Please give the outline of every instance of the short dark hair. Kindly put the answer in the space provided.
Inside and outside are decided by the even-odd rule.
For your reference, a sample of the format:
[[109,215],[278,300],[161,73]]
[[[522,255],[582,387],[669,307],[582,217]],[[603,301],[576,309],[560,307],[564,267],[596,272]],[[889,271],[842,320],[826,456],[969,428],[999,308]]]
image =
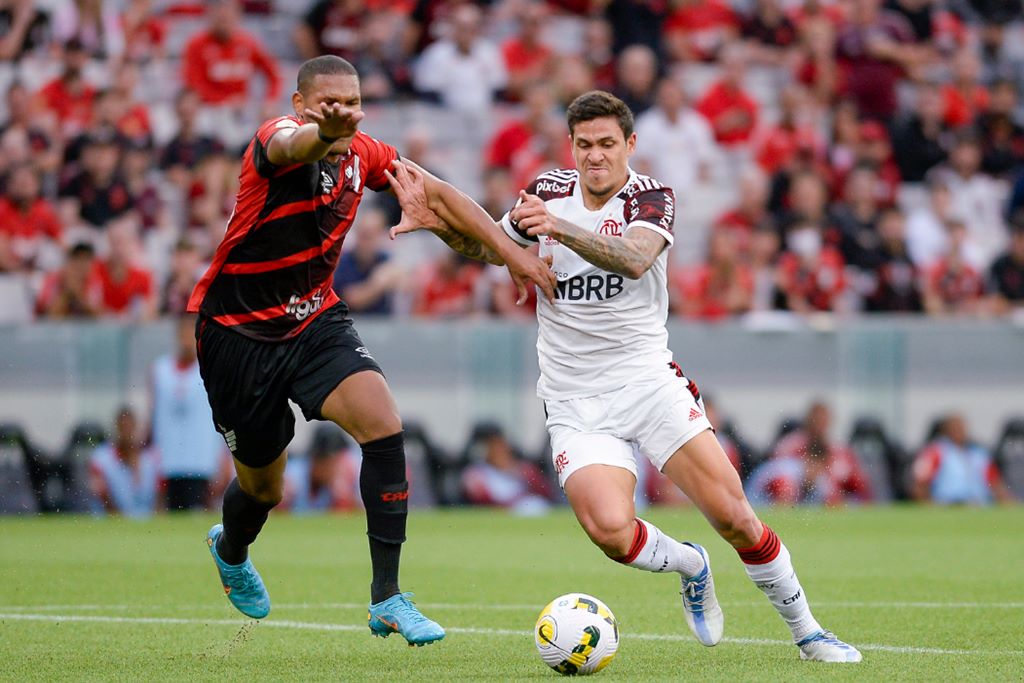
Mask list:
[[634,120],[633,113],[623,101],[608,92],[597,90],[584,93],[577,97],[569,106],[566,113],[569,130],[573,136],[576,124],[604,117],[612,117],[616,119],[626,139],[634,133]]
[[344,59],[333,55],[323,55],[307,61],[300,66],[297,77],[297,88],[299,92],[306,93],[317,75],[347,75],[358,76],[356,69],[351,63]]

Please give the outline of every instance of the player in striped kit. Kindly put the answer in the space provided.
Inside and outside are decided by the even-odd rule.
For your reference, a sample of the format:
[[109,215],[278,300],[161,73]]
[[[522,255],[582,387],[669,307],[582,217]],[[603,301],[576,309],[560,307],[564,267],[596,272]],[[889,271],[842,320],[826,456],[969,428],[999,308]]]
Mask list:
[[[555,301],[538,301],[539,396],[544,400],[554,465],[566,495],[583,529],[608,558],[646,571],[680,573],[686,622],[701,643],[711,647],[721,640],[725,621],[716,596],[707,552],[695,543],[677,541],[649,522],[635,517],[633,498],[636,480],[635,449],[645,456],[694,502],[719,534],[738,551],[747,573],[788,624],[802,659],[857,663],[861,653],[820,626],[813,616],[786,549],[774,532],[760,521],[745,498],[738,475],[715,438],[696,384],[684,376],[667,346],[667,248],[672,244],[675,202],[672,190],[629,169],[628,160],[636,145],[632,114],[623,101],[598,90],[580,96],[568,107],[567,116],[576,169],[545,172],[534,181],[496,227],[525,247],[537,246],[540,256],[551,259],[558,282]],[[464,233],[461,226],[431,214],[418,170],[399,165],[391,179],[405,214],[394,235],[427,226],[455,250],[474,258],[500,263],[499,255]]]

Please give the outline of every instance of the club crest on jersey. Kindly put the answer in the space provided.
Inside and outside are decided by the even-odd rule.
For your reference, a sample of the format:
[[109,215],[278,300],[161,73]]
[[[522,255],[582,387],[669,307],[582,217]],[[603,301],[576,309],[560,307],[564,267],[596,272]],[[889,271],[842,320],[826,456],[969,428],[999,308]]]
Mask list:
[[334,180],[327,171],[321,171],[321,176],[320,189],[322,194],[329,194],[333,190],[334,184]]
[[622,235],[622,224],[612,218],[606,218],[597,231],[598,234],[614,236],[618,237]]
[[323,298],[319,292],[308,299],[303,300],[297,295],[292,295],[285,309],[286,314],[291,315],[297,320],[301,321],[305,319],[310,315],[318,311],[322,306],[323,302]]

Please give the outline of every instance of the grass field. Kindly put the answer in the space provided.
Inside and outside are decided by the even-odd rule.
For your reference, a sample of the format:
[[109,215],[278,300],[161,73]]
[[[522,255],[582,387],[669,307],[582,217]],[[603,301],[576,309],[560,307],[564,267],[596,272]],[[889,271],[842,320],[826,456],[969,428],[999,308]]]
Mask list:
[[247,622],[224,598],[203,541],[212,517],[166,517],[144,523],[64,517],[0,520],[0,681],[106,680],[311,681],[556,680],[535,654],[531,632],[537,613],[553,596],[572,591],[590,592],[605,601],[618,616],[622,638],[618,657],[598,678],[607,681],[970,680],[1024,681],[1024,509],[884,509],[771,511],[766,517],[790,548],[819,621],[864,651],[863,664],[842,666],[801,662],[780,619],[746,578],[737,558],[692,511],[653,510],[648,517],[668,531],[704,543],[712,554],[719,596],[726,613],[726,641],[712,649],[700,647],[686,629],[678,603],[678,580],[622,567],[602,559],[564,511],[540,519],[515,519],[496,512],[464,511],[413,514],[403,567],[403,589],[416,591],[419,606],[449,629],[445,642],[424,648],[408,648],[400,638],[371,639],[365,622],[369,574],[362,516],[300,517],[274,515],[253,552],[275,604],[264,622]]

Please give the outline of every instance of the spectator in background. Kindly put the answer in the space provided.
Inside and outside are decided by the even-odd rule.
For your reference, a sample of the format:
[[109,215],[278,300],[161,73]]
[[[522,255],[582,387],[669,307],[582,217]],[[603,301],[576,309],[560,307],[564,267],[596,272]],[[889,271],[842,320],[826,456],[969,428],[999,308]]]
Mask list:
[[368,15],[365,27],[362,32],[364,44],[353,62],[360,77],[360,93],[364,102],[372,102],[391,99],[413,93],[411,66],[408,56],[398,38],[402,24],[402,18],[395,12],[388,12],[381,10]]
[[843,193],[844,202],[838,205],[832,212],[834,222],[839,232],[839,247],[846,264],[870,271],[875,265],[875,254],[879,247],[880,241],[877,225],[881,210],[876,195],[878,176],[871,167],[866,165],[859,165],[847,176]]
[[771,66],[783,66],[791,54],[790,48],[795,47],[798,37],[796,27],[785,13],[778,0],[756,0],[753,12],[748,16],[744,17],[741,23],[741,35],[746,40],[751,51],[751,61]]
[[[911,210],[907,220],[907,243],[910,257],[919,269],[926,269],[942,258],[948,249],[948,237],[947,222],[958,218],[952,209],[952,198],[948,187],[942,180],[933,178],[928,184],[928,203]],[[967,238],[963,247],[965,257],[969,263],[980,263],[984,259],[979,249]]]
[[774,222],[768,210],[768,202],[770,190],[769,178],[761,168],[753,164],[746,167],[740,175],[738,189],[739,200],[735,207],[718,217],[713,226],[713,231],[729,231],[734,233],[735,243],[741,257],[745,259],[749,256],[752,234],[756,231],[762,229],[774,230]]
[[165,44],[168,28],[165,20],[153,10],[153,0],[128,0],[120,18],[126,43],[124,57],[139,65],[161,60],[165,57]]
[[130,217],[111,224],[107,232],[108,252],[106,258],[98,262],[95,269],[100,286],[102,315],[116,316],[139,322],[151,321],[156,315],[156,294],[152,274],[139,264],[140,245],[135,221]]
[[858,460],[848,446],[834,442],[829,435],[832,417],[830,409],[824,402],[816,401],[811,405],[801,426],[781,439],[774,449],[770,460],[758,466],[751,474],[746,483],[747,495],[755,505],[772,503],[788,505],[809,504],[837,505],[846,502],[871,502],[872,496],[867,479]]
[[96,260],[94,247],[88,243],[76,243],[69,249],[65,263],[61,268],[48,274],[44,279],[36,305],[36,311],[38,316],[55,319],[76,318],[92,318],[98,316],[101,310],[101,288],[96,273]]
[[136,141],[128,144],[123,153],[123,172],[130,197],[131,196],[134,209],[133,213],[138,217],[141,226],[144,231],[161,230],[172,226],[160,187],[161,177],[155,166],[155,161],[152,148],[144,142]]
[[363,44],[364,28],[369,14],[365,0],[317,0],[310,7],[302,19],[295,24],[294,41],[302,60],[308,60],[321,55],[329,54],[341,57],[351,62],[355,61]]
[[820,106],[829,107],[832,103],[838,87],[838,70],[835,57],[836,26],[828,21],[817,20],[809,23],[799,32],[800,42],[795,52],[796,56],[793,71],[795,80],[810,91],[815,102]]
[[606,0],[604,15],[613,31],[613,53],[617,55],[630,46],[636,44],[644,45],[657,53],[661,53],[663,24],[670,7],[669,2],[652,2],[648,0]]
[[[887,207],[895,204],[902,180],[899,167],[894,158],[888,134],[884,126],[876,121],[867,121],[861,124],[856,148],[855,165],[869,166],[877,174],[874,186],[874,194],[880,206]],[[836,183],[840,183],[844,180],[843,176],[837,174],[834,178]]]
[[777,284],[777,264],[780,251],[780,240],[778,231],[772,225],[763,225],[758,227],[750,234],[747,260],[753,281],[752,311],[766,311],[774,308]]
[[871,312],[891,312],[916,313],[924,310],[917,271],[908,253],[905,237],[905,220],[902,212],[895,208],[883,210],[878,219],[878,233],[879,243],[869,256],[869,260],[872,264],[868,283],[865,287],[865,310]]
[[38,172],[30,163],[24,162],[12,168],[7,178],[4,196],[0,196],[0,235],[5,237],[16,263],[14,270],[27,270],[55,265],[62,250],[62,226],[57,212],[50,202],[41,196],[41,183]]
[[1019,124],[1015,113],[1018,105],[1016,88],[1010,80],[999,80],[991,86],[991,98],[987,111],[979,115],[975,122],[983,147],[982,170],[986,173],[998,177],[1008,177],[1024,160],[1024,128]]
[[654,104],[658,73],[658,63],[656,53],[648,47],[641,45],[631,45],[621,52],[616,61],[616,87],[611,91],[628,105],[634,116],[640,116]]
[[536,82],[526,86],[522,93],[523,112],[521,116],[514,117],[498,128],[487,144],[485,155],[485,166],[510,169],[516,154],[528,145],[536,136],[541,135],[546,122],[555,110],[555,103],[550,86],[545,82]]
[[40,117],[31,94],[24,84],[18,81],[13,81],[8,88],[6,94],[6,106],[7,118],[0,128],[0,176],[5,176],[9,167],[20,163],[29,162],[42,173],[53,174],[58,170],[61,161],[56,136],[56,125],[49,125],[45,117]]
[[680,204],[694,201],[691,194],[697,185],[710,180],[717,153],[712,131],[707,121],[691,107],[685,92],[677,79],[667,76],[658,83],[656,105],[636,119],[637,145],[630,165],[639,172],[654,177],[673,189]]
[[948,134],[943,119],[943,105],[941,92],[934,84],[922,83],[916,87],[914,111],[897,119],[893,126],[892,140],[894,157],[904,181],[914,183],[924,181],[927,172],[947,159]]
[[66,140],[63,152],[63,172],[60,179],[65,180],[82,168],[82,158],[84,149],[92,140],[109,139],[121,150],[127,147],[128,142],[118,129],[118,121],[123,112],[120,100],[112,89],[97,91],[94,101],[92,119],[88,128]]
[[755,161],[768,173],[774,174],[782,168],[790,166],[794,157],[799,154],[818,156],[824,145],[818,139],[818,135],[814,127],[814,113],[805,89],[796,85],[790,85],[782,90],[779,104],[781,109],[779,121],[773,125],[760,126],[751,138],[751,145]]
[[113,82],[110,90],[115,102],[116,112],[115,126],[119,134],[129,143],[137,147],[153,147],[152,126],[147,105],[138,100],[136,96],[140,68],[134,62],[123,62],[115,68]]
[[966,257],[967,229],[965,223],[958,219],[951,219],[946,222],[947,234],[947,246],[945,254],[926,270],[923,288],[925,310],[932,315],[957,314],[980,312],[983,303],[984,283],[978,271],[968,261]]
[[505,41],[500,47],[508,79],[507,89],[510,99],[517,100],[522,98],[525,90],[530,84],[543,81],[549,74],[554,61],[554,52],[541,41],[541,39],[549,12],[545,4],[538,0],[527,0],[518,11],[518,26],[516,34]]
[[467,315],[474,311],[474,294],[475,284],[480,272],[480,267],[476,262],[470,261],[453,251],[447,250],[428,266],[424,275],[418,280],[422,283],[413,306],[413,313],[422,316],[444,318],[449,318]]
[[[281,86],[277,62],[256,38],[240,28],[240,14],[237,0],[214,0],[207,4],[208,28],[195,34],[188,42],[183,50],[182,79],[184,86],[197,92],[204,106],[208,120],[205,131],[218,137],[227,145],[232,147],[244,145],[246,133],[252,126],[242,124],[264,115],[268,118],[279,96]],[[265,82],[263,106],[254,108],[250,88],[256,74],[260,74]]]
[[979,141],[973,132],[965,131],[959,135],[950,155],[948,163],[934,168],[928,176],[944,183],[949,187],[952,201],[951,208],[954,214],[965,219],[970,241],[980,249],[983,260],[978,266],[985,268],[1005,248],[1007,237],[1007,232],[1003,217],[1004,191],[1002,185],[981,171],[982,152]]
[[1011,227],[1011,235],[1009,249],[994,261],[989,271],[989,289],[993,298],[993,309],[998,313],[1006,313],[1012,310],[1024,308],[1024,217],[1017,217]]
[[201,253],[197,246],[184,237],[176,242],[171,258],[169,273],[161,291],[159,310],[162,315],[181,315],[186,312],[188,300],[195,285],[201,277],[205,269]]
[[177,319],[174,351],[157,359],[151,370],[152,445],[160,458],[160,474],[165,482],[166,508],[171,511],[205,509],[209,506],[211,485],[219,471],[222,460],[227,457],[224,441],[214,427],[212,415],[197,361],[195,315],[183,315]]
[[0,7],[0,57],[0,62],[16,62],[28,53],[48,45],[50,36],[50,20],[47,13],[36,7],[34,0],[9,0]]
[[295,513],[306,513],[356,510],[363,507],[359,492],[359,479],[360,457],[351,447],[343,432],[333,424],[327,423],[316,426],[307,457],[290,459],[286,472],[285,507]]
[[89,60],[89,53],[78,39],[72,39],[63,45],[62,68],[60,75],[43,86],[38,95],[41,105],[55,120],[61,136],[66,139],[82,132],[91,124],[93,115],[93,103],[96,96],[96,88],[85,77],[84,70]]
[[400,287],[403,275],[400,268],[390,261],[390,257],[386,250],[388,226],[385,213],[378,209],[372,209],[360,214],[355,244],[341,254],[333,283],[334,289],[354,314],[389,315],[393,313],[394,292]]
[[89,470],[89,484],[94,500],[94,512],[100,514],[111,513],[138,518],[151,516],[157,511],[160,480],[160,466],[158,454],[153,449],[144,447],[144,437],[140,430],[135,412],[129,407],[124,407],[117,414],[113,439],[96,447],[90,459]]
[[981,66],[973,47],[966,47],[959,50],[951,61],[952,81],[943,86],[941,91],[943,100],[943,123],[950,128],[959,128],[973,124],[976,118],[987,111],[990,104],[990,93],[979,81]]
[[957,504],[985,505],[995,501],[1005,503],[1013,501],[1012,495],[1004,484],[991,452],[987,449],[970,441],[965,419],[962,415],[954,413],[943,420],[937,438],[927,445],[916,457],[913,466],[913,495],[916,500],[946,505]]
[[561,58],[556,62],[551,80],[554,90],[557,103],[564,109],[578,96],[595,88],[594,75],[589,64],[580,57],[567,56]]
[[479,7],[471,4],[460,4],[453,9],[451,19],[451,37],[432,44],[421,55],[414,69],[414,84],[418,92],[436,96],[445,107],[483,119],[486,115],[497,93],[507,86],[507,75],[502,56],[498,48],[482,36],[482,13]]
[[553,493],[551,485],[537,466],[519,457],[501,429],[495,425],[489,425],[478,432],[478,445],[482,450],[462,473],[462,485],[466,500],[471,504],[502,507],[520,515],[534,515],[543,513],[549,508]]
[[179,92],[175,101],[175,109],[179,126],[177,133],[162,150],[159,160],[159,167],[170,182],[174,184],[185,206],[184,215],[178,223],[186,227],[200,226],[210,228],[211,236],[214,230],[222,231],[221,213],[226,189],[225,176],[229,165],[223,144],[215,138],[201,133],[197,122],[200,106],[199,96],[193,90],[185,89]]
[[775,307],[797,313],[806,313],[835,311],[846,288],[845,265],[839,251],[825,244],[819,227],[812,223],[798,222],[789,229],[786,236],[786,250],[780,255],[778,264]]
[[59,3],[53,17],[53,39],[58,44],[65,44],[73,40],[79,41],[91,58],[103,61],[119,59],[125,48],[125,38],[115,3],[102,0],[74,0]]
[[83,143],[80,170],[62,183],[59,191],[61,216],[64,225],[70,227],[84,224],[104,231],[109,222],[125,215],[134,208],[134,201],[121,171],[121,141],[115,132],[103,128],[89,136]]
[[840,75],[840,94],[852,98],[857,104],[862,116],[881,122],[890,119],[897,110],[897,85],[907,71],[914,68],[920,61],[920,49],[914,46],[914,34],[911,26],[902,15],[882,9],[882,0],[851,0],[849,18],[840,28],[836,38],[836,51]]
[[523,147],[513,156],[511,167],[513,184],[517,187],[526,187],[541,173],[553,169],[570,168],[574,166],[571,146],[567,135],[564,117],[550,113],[542,124],[538,134],[531,138],[530,144]]
[[710,86],[698,102],[696,108],[711,124],[717,142],[728,148],[743,146],[749,141],[758,120],[758,104],[743,88],[746,63],[745,49],[740,44],[732,44],[722,51],[720,62],[721,68],[721,78]]
[[600,17],[594,16],[587,19],[584,31],[584,42],[582,58],[593,74],[593,84],[595,88],[611,91],[615,83],[615,59],[612,51],[613,39],[613,33],[612,28],[608,21]]
[[719,56],[721,50],[735,39],[739,33],[740,20],[725,0],[672,0],[668,3],[673,9],[665,22],[663,31],[666,51],[672,61],[688,62],[693,61],[711,62]]
[[749,312],[753,306],[754,278],[747,265],[741,262],[736,244],[736,232],[717,229],[709,235],[707,262],[683,271],[674,277],[675,283],[672,310],[685,317],[712,321]]

